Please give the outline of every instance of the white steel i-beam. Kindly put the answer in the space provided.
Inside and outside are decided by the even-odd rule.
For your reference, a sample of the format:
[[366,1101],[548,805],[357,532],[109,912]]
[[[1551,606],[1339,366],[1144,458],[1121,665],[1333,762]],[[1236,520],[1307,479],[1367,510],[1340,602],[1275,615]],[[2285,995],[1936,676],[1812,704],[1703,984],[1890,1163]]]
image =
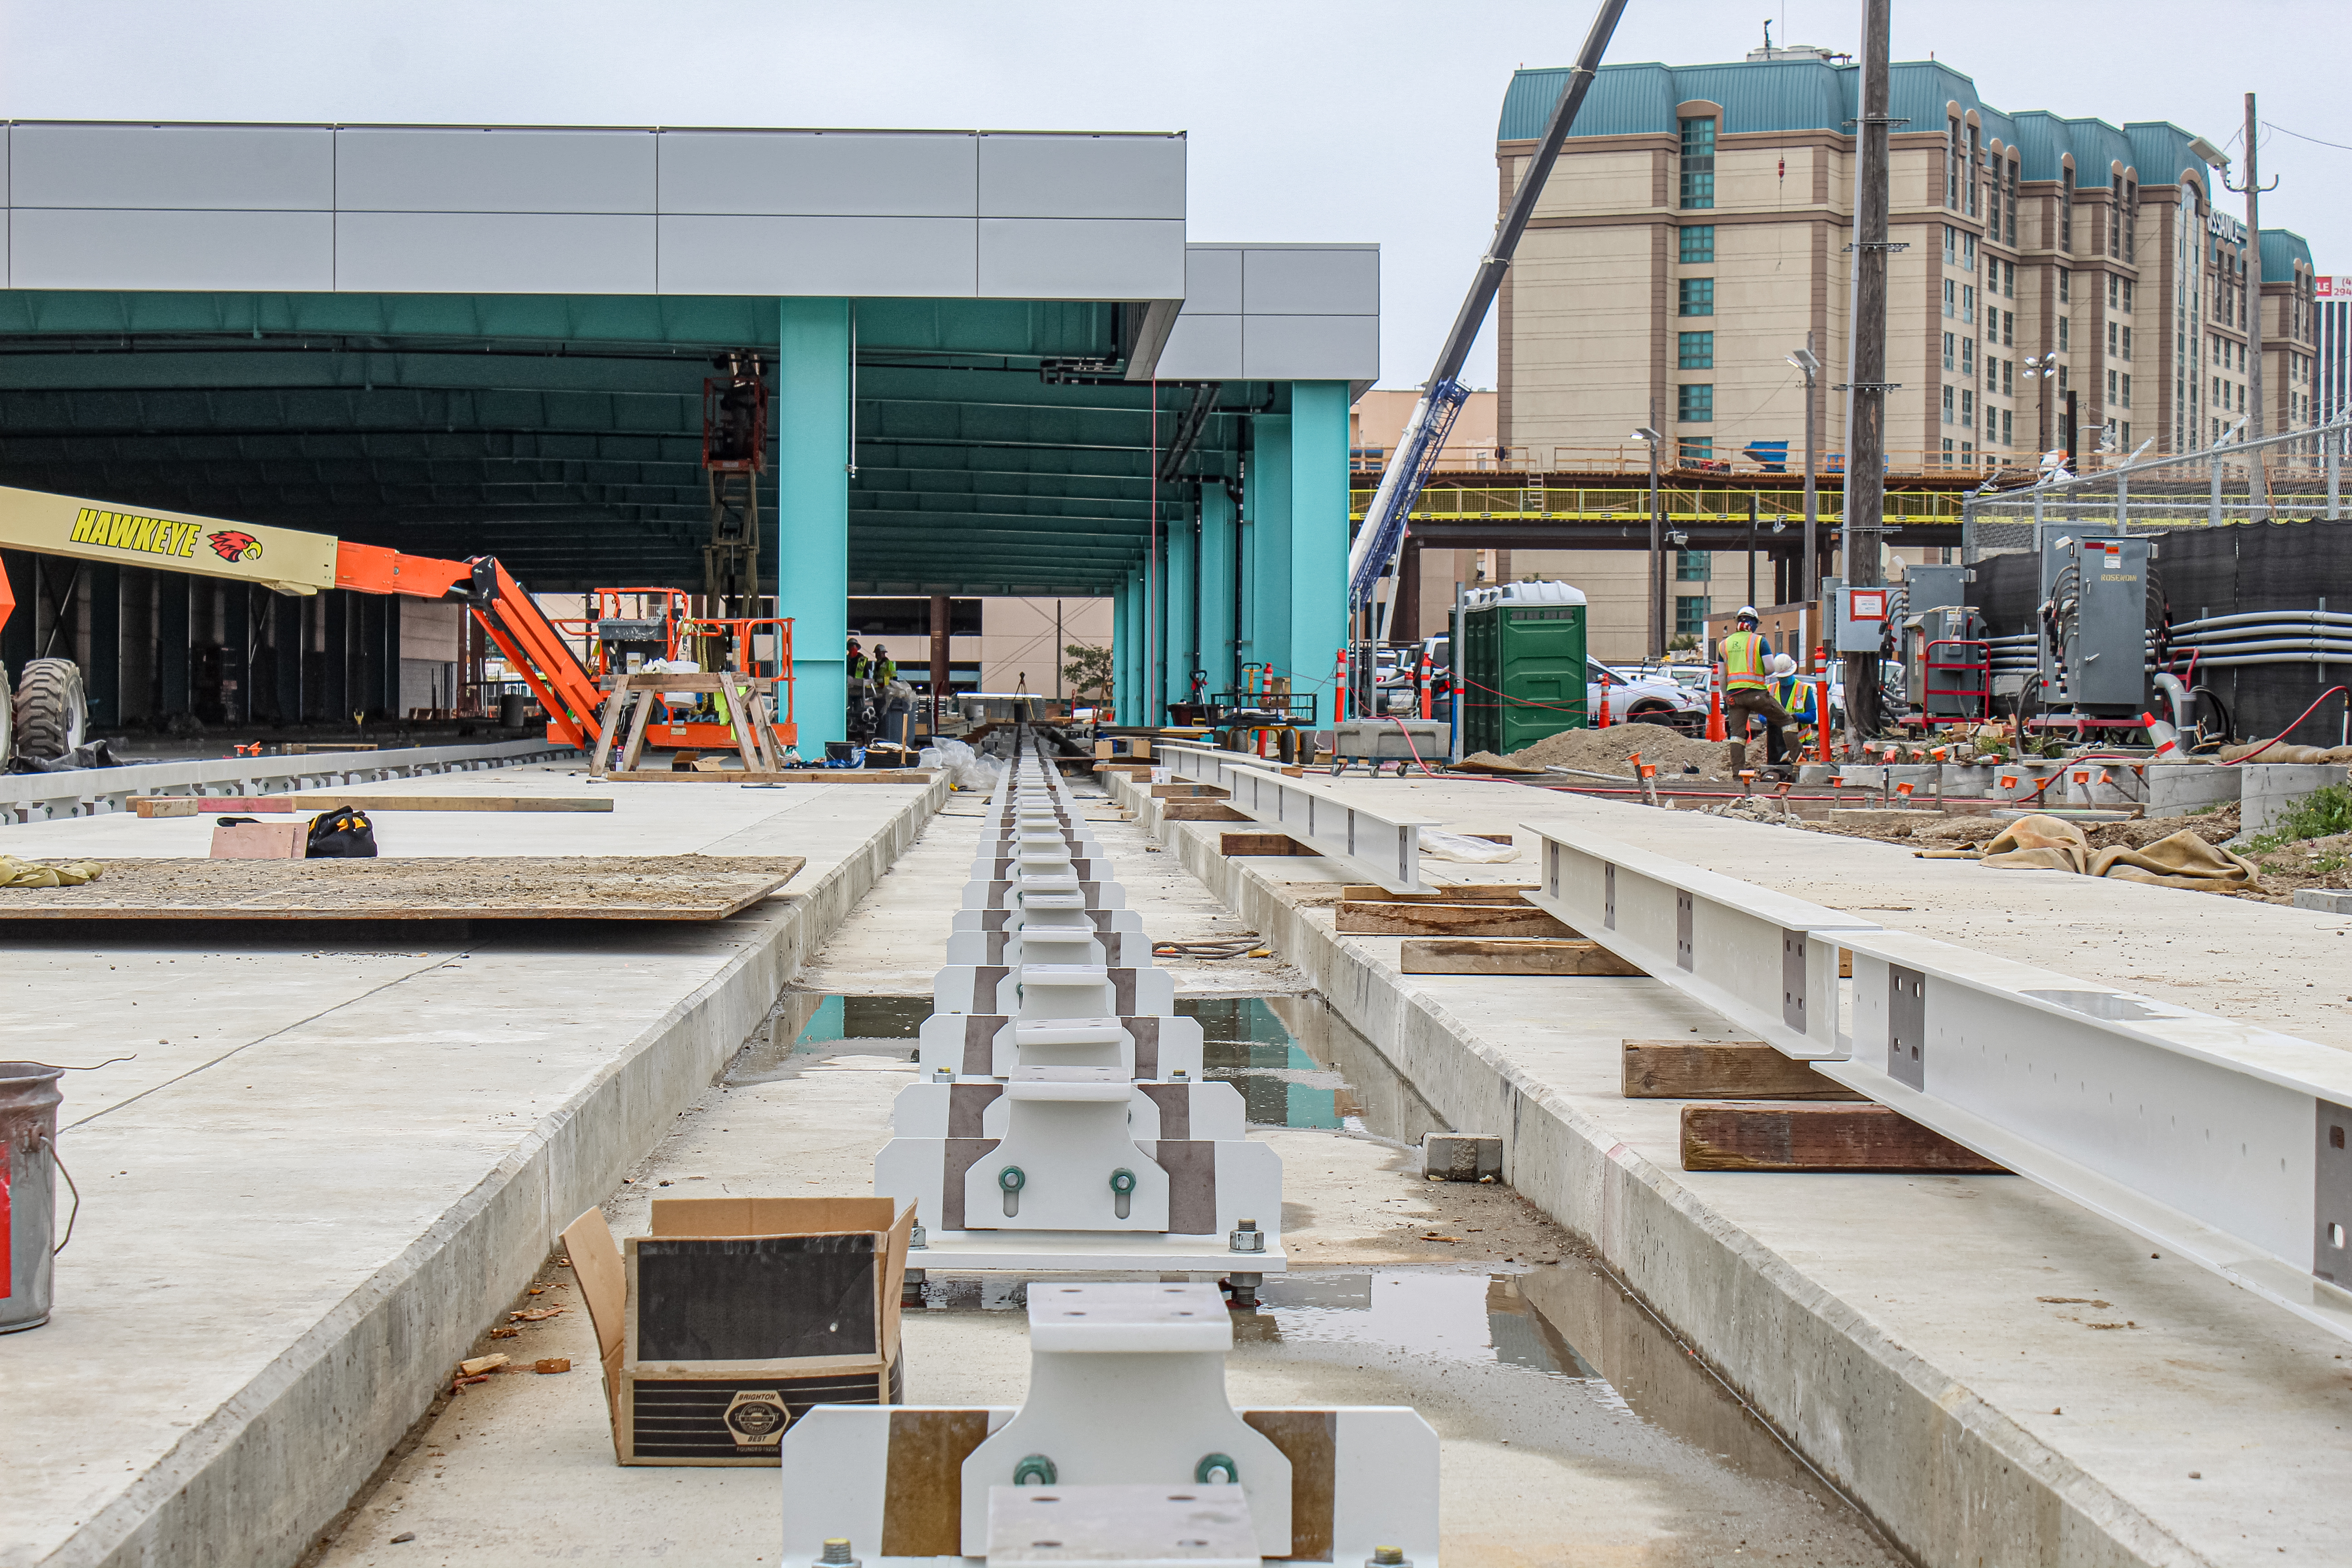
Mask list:
[[1213,748],[1165,742],[1155,744],[1156,757],[1169,767],[1171,776],[1226,789],[1229,805],[1267,826],[1276,827],[1319,855],[1356,870],[1363,879],[1397,891],[1418,891],[1419,829],[1435,824],[1435,818],[1370,810],[1342,797],[1328,785],[1286,775],[1278,766]]
[[[1600,835],[1528,823],[1544,846],[1541,887],[1528,896],[1590,939],[1830,1078],[2336,1334],[2352,1340],[2352,1053],[1904,931],[1668,859]],[[1852,979],[1839,979],[1840,949],[1851,954]]]

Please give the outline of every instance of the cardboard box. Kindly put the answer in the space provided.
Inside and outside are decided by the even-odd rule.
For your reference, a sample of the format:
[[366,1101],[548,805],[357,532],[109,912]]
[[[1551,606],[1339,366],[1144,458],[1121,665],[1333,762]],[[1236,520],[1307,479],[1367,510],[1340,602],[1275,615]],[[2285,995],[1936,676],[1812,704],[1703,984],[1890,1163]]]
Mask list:
[[600,1209],[581,1215],[562,1235],[598,1340],[617,1461],[622,1465],[774,1466],[783,1431],[815,1404],[901,1404],[900,1295],[915,1210],[884,1198],[661,1198],[653,1202],[649,1235],[616,1243]]
[[215,827],[210,847],[209,858],[305,858],[309,824],[308,819],[286,822],[247,823]]

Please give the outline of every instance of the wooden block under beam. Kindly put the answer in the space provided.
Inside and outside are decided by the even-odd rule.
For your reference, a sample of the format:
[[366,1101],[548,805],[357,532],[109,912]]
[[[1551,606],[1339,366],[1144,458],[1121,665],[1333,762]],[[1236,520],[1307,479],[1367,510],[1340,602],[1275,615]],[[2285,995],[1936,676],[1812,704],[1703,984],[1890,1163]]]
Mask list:
[[1864,1102],[1866,1097],[1818,1074],[1809,1064],[1788,1058],[1763,1042],[1653,1040],[1623,1040],[1622,1093],[1628,1098],[1799,1100]]
[[1681,1161],[1685,1171],[1816,1172],[1911,1173],[2006,1173],[2005,1168],[1881,1105],[1688,1104],[1681,1111]]
[[1519,905],[1526,903],[1523,894],[1536,889],[1536,885],[1476,884],[1448,886],[1440,890],[1419,893],[1393,893],[1377,885],[1344,884],[1339,896],[1347,900],[1457,904],[1492,902]]
[[1402,901],[1344,900],[1338,906],[1336,929],[1339,935],[1362,935],[1516,937],[1576,940],[1580,935],[1546,911],[1525,904],[1432,904]]
[[1217,786],[1194,784],[1172,783],[1150,785],[1152,798],[1162,799],[1204,799],[1222,800],[1230,798],[1231,792]]
[[1226,832],[1220,835],[1220,853],[1227,857],[1291,857],[1312,856],[1317,852],[1281,833],[1259,832]]
[[1161,816],[1163,821],[1186,822],[1226,822],[1253,820],[1248,815],[1217,800],[1171,800],[1163,803]]
[[1646,973],[1594,942],[1585,941],[1441,938],[1409,940],[1402,944],[1401,970],[1404,973],[1436,974],[1611,976],[1641,976]]

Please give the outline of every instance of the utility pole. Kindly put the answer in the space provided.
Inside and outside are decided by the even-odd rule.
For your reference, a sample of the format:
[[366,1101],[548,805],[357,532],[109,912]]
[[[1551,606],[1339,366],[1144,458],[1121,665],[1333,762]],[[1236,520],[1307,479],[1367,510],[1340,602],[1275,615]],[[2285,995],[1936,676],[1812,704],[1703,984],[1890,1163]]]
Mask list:
[[1664,522],[1659,496],[1660,450],[1664,437],[1656,428],[1656,405],[1654,401],[1651,405],[1651,424],[1633,433],[1648,447],[1648,502],[1649,522],[1648,594],[1649,652],[1652,658],[1662,658],[1665,651],[1665,594],[1663,559]]
[[[1851,322],[1853,377],[1848,392],[1852,437],[1846,455],[1848,502],[1843,523],[1843,580],[1849,588],[1881,584],[1881,538],[1884,527],[1886,271],[1888,219],[1890,0],[1864,0],[1863,60],[1855,197],[1854,305]],[[1850,748],[1858,755],[1861,738],[1874,734],[1879,725],[1880,653],[1875,649],[1845,654],[1846,716]]]
[[[2245,195],[2247,237],[2242,253],[2245,259],[2248,349],[2250,371],[2248,415],[2242,439],[2250,444],[2264,433],[2264,363],[2259,197],[2264,188],[2259,175],[2259,123],[2254,92],[2244,93],[2244,154],[2242,184],[2231,184],[2224,171],[2223,184]],[[2269,515],[2264,451],[2248,453],[2249,512],[2253,518]]]

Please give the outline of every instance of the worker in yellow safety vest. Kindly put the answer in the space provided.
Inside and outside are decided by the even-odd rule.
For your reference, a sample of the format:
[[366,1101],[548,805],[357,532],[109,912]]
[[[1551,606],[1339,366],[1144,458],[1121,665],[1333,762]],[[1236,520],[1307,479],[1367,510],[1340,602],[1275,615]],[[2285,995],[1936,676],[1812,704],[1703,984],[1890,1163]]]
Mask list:
[[1790,720],[1769,686],[1766,665],[1773,651],[1759,629],[1759,616],[1753,606],[1742,606],[1735,616],[1736,629],[1722,638],[1718,646],[1719,666],[1730,739],[1746,741],[1752,717],[1764,719],[1767,766],[1778,767],[1783,764],[1783,729]]
[[1770,663],[1770,690],[1792,723],[1801,730],[1801,742],[1817,723],[1814,686],[1800,677],[1795,660],[1785,653],[1773,655]]

